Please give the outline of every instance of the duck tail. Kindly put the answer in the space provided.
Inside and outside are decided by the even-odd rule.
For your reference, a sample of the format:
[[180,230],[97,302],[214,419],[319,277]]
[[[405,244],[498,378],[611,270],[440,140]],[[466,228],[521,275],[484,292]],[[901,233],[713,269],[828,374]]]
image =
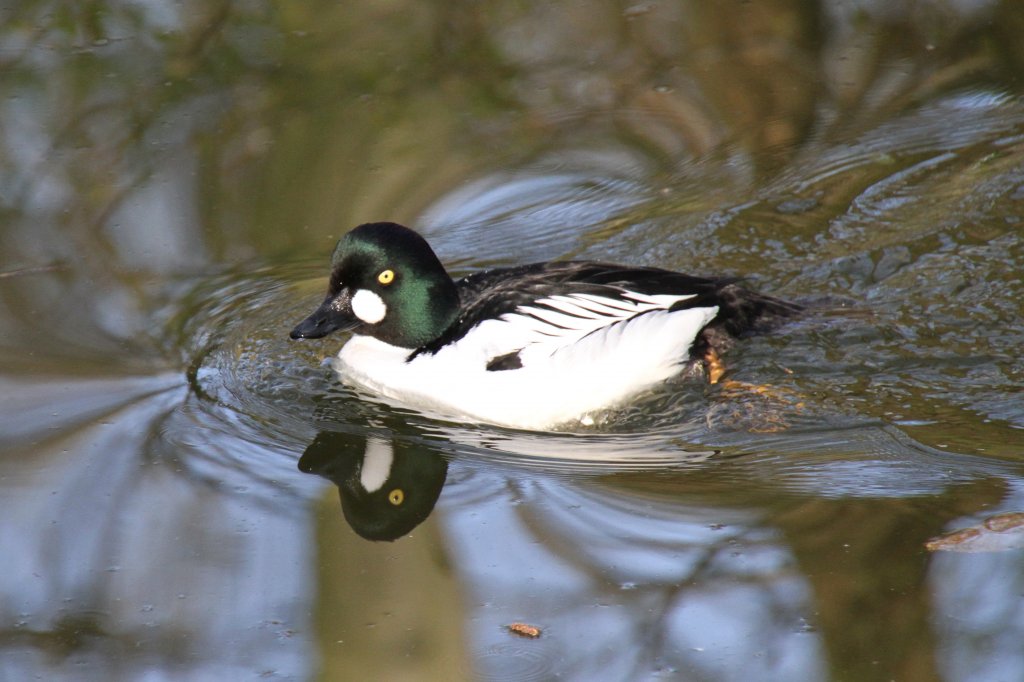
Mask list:
[[746,289],[734,283],[729,283],[719,291],[720,310],[716,320],[717,325],[734,337],[769,331],[802,312],[805,308],[798,304],[786,301]]

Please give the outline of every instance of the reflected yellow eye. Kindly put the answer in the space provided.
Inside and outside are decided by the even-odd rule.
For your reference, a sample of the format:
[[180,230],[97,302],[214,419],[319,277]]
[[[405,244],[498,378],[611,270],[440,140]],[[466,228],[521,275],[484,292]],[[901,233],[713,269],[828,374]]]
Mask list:
[[393,505],[397,506],[401,505],[404,500],[404,493],[402,489],[397,488],[389,492],[388,497],[389,502]]
[[392,269],[386,269],[379,274],[377,278],[379,283],[383,285],[388,285],[394,280],[395,274]]

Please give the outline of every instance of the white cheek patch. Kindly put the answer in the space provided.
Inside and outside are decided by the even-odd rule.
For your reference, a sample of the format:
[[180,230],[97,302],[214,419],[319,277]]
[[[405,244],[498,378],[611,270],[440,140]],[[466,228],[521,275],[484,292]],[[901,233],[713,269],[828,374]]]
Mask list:
[[362,321],[369,324],[375,324],[384,319],[387,311],[387,307],[383,300],[374,292],[364,289],[358,289],[352,297],[351,302],[352,311]]
[[385,441],[374,438],[368,438],[360,473],[360,484],[367,492],[374,493],[382,487],[390,475],[394,456],[391,444]]

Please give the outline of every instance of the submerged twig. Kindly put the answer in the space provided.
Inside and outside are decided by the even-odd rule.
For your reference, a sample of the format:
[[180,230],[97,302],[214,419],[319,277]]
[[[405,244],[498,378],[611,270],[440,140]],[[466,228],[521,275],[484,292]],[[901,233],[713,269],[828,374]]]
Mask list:
[[21,268],[5,271],[0,271],[0,279],[3,279],[18,276],[44,273],[58,271],[67,269],[67,265],[62,263],[56,263],[47,265]]

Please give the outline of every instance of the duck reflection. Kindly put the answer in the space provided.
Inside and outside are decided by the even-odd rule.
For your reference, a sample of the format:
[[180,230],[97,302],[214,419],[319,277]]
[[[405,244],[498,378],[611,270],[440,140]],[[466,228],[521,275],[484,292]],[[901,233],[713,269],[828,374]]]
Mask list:
[[448,464],[440,454],[420,444],[376,436],[367,437],[331,431],[321,431],[305,450],[298,464],[299,470],[326,478],[338,486],[343,516],[354,531],[365,539],[376,541],[392,541],[407,534],[426,519],[433,509],[445,482]]

